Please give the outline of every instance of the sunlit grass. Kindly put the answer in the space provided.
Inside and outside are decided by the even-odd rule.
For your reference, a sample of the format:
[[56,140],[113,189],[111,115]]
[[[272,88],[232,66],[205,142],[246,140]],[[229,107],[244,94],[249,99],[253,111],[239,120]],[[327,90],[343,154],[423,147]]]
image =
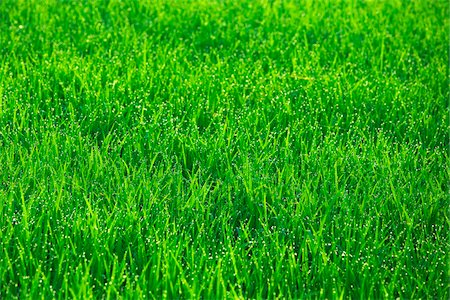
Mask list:
[[449,298],[449,199],[448,194],[449,172],[449,4],[445,1],[227,1],[128,0],[124,1],[0,0],[0,298],[171,298],[361,298]]

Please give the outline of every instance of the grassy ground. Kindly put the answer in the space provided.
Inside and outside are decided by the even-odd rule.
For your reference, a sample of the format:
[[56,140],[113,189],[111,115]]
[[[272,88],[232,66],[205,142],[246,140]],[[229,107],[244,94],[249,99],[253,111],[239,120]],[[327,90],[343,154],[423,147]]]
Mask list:
[[449,66],[449,6],[447,1],[354,0],[350,1],[182,0],[68,1],[60,0],[2,0],[0,10],[0,298],[188,298],[438,298],[449,298]]

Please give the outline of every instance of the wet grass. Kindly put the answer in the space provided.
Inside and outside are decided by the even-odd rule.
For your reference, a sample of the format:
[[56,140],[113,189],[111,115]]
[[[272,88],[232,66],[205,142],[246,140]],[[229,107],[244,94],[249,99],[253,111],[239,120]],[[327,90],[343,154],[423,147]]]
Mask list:
[[217,299],[224,298],[449,298],[449,190],[449,6],[447,1],[326,1],[130,0],[122,1],[4,0],[0,6],[0,298],[193,298]]

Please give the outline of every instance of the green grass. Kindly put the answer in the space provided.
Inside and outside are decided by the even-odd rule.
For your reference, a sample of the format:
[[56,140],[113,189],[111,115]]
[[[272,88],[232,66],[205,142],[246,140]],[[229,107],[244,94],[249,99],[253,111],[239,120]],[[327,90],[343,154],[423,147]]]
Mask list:
[[363,299],[424,298],[449,299],[449,240],[449,44],[450,8],[447,1],[355,0],[351,1],[185,0],[79,0],[0,0],[0,299],[176,298],[203,299],[240,298],[348,298]]

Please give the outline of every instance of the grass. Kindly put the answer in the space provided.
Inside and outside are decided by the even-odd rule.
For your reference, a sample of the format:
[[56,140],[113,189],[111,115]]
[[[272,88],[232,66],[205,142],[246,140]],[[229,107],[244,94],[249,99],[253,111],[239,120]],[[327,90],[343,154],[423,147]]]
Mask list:
[[2,0],[0,10],[0,299],[135,298],[171,299],[270,298],[426,298],[447,299],[449,295],[449,44],[450,9],[447,1],[352,0],[345,1],[191,0],[79,0]]

